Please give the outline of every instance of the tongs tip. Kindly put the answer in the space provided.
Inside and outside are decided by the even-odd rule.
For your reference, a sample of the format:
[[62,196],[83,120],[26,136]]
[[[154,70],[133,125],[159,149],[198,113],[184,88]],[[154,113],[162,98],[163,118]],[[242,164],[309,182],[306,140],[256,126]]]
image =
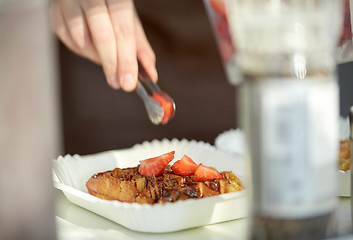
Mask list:
[[[167,93],[163,92],[155,82],[151,80],[149,76],[145,70],[142,66],[138,60],[139,66],[139,79],[136,90],[138,94],[142,99],[145,103],[146,109],[148,113],[149,118],[153,124],[157,125],[160,124],[165,124],[169,122],[175,115],[176,105],[174,101]],[[143,82],[147,86],[151,93],[151,96],[147,93],[142,84]]]
[[163,109],[164,114],[162,119],[160,123],[164,124],[163,125],[168,123],[174,116],[175,115],[176,107],[174,100],[167,94],[161,91],[162,92],[156,92],[152,94],[152,98],[158,102]]

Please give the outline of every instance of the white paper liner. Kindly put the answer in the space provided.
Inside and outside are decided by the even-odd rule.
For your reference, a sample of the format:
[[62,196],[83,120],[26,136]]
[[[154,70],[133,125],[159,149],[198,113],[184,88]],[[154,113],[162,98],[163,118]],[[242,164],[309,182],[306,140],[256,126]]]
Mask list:
[[[338,170],[338,181],[339,185],[338,192],[339,196],[343,197],[347,197],[351,196],[351,170],[345,171]],[[339,128],[340,140],[344,140],[349,139],[350,132],[349,119],[348,117],[345,118],[341,116],[340,119],[340,126]]]
[[350,130],[349,119],[348,117],[345,118],[341,116],[339,122],[339,134],[340,140],[344,140],[349,139],[350,134]]
[[192,199],[173,203],[148,205],[149,204],[126,203],[115,201],[102,200],[89,194],[86,188],[85,183],[94,173],[111,170],[117,167],[123,168],[136,166],[140,160],[160,155],[170,151],[175,150],[175,159],[170,164],[179,159],[185,154],[192,158],[197,163],[202,163],[208,166],[214,167],[220,171],[230,170],[242,179],[243,173],[239,171],[236,160],[208,143],[175,139],[171,140],[163,139],[162,141],[156,140],[136,145],[129,149],[111,151],[92,155],[82,156],[77,155],[60,157],[53,162],[53,172],[54,186],[62,191],[71,202],[107,218],[132,230],[144,232],[170,232],[246,217],[248,212],[248,202],[246,190],[233,193],[229,193],[203,199]]
[[219,149],[227,153],[235,155],[239,154],[243,155],[244,154],[245,144],[244,135],[242,130],[240,129],[230,129],[226,131],[225,131],[216,137],[215,142],[215,146]]
[[[244,158],[238,157],[244,154],[245,146],[244,132],[240,129],[230,129],[223,132],[216,137],[215,142],[215,146],[222,151],[232,155],[243,162],[238,164],[243,171],[244,167]],[[345,171],[338,170],[338,196],[345,197],[349,197],[351,194],[351,170]],[[348,116],[345,118],[341,116],[339,122],[339,134],[340,140],[344,140],[349,138],[350,129]]]
[[339,182],[338,191],[338,196],[345,197],[350,197],[351,195],[351,188],[350,190],[351,184],[351,170],[345,171],[347,172],[339,170],[338,173],[338,184]]

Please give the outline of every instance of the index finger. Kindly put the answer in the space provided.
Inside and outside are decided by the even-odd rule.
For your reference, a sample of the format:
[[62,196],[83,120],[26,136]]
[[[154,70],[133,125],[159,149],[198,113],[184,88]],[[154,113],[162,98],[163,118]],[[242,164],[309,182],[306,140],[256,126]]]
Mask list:
[[117,79],[117,53],[115,36],[113,28],[105,0],[81,0],[80,2],[81,6],[85,13],[88,25],[90,29],[93,41],[100,57],[105,74],[108,82],[112,87],[116,89],[120,87],[119,83]]
[[117,62],[119,80],[122,87],[125,91],[132,91],[136,88],[137,80],[137,73],[138,69],[137,62],[136,45],[134,23],[134,16],[135,12],[134,7],[132,0],[107,0],[107,3],[116,39],[117,49]]

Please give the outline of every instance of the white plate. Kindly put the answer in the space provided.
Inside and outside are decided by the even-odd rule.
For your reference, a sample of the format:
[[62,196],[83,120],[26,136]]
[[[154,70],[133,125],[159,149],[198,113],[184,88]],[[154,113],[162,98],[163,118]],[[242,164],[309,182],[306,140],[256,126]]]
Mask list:
[[151,142],[145,142],[128,149],[119,150],[84,156],[79,155],[60,157],[54,161],[53,168],[53,172],[54,186],[58,189],[62,190],[65,195],[71,202],[107,218],[132,230],[144,232],[171,232],[245,217],[248,213],[248,202],[247,195],[245,190],[239,192],[223,194],[216,196],[203,199],[191,199],[162,205],[158,204],[152,205],[103,200],[88,194],[85,183],[94,173],[111,170],[117,167],[123,168],[136,166],[140,160],[160,155],[170,151],[175,150],[175,159],[171,164],[186,154],[192,158],[196,163],[202,163],[208,166],[216,167],[220,171],[230,170],[242,179],[243,173],[238,170],[236,160],[225,153],[216,149],[208,143],[176,139],[170,140],[165,139],[161,141],[155,140]]

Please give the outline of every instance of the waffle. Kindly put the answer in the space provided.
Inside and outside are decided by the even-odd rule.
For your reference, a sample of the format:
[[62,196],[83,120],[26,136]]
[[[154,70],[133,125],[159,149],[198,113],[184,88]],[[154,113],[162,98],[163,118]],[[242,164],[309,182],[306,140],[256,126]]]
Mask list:
[[169,165],[165,169],[162,175],[146,177],[139,174],[138,167],[121,169],[117,167],[113,170],[95,174],[87,181],[86,186],[90,194],[99,198],[109,200],[116,200],[131,203],[150,204],[172,202],[194,198],[195,199],[209,197],[221,194],[243,190],[243,185],[239,178],[234,175],[231,171],[220,172],[224,179],[199,182],[194,181],[192,176],[181,176],[174,174]]

